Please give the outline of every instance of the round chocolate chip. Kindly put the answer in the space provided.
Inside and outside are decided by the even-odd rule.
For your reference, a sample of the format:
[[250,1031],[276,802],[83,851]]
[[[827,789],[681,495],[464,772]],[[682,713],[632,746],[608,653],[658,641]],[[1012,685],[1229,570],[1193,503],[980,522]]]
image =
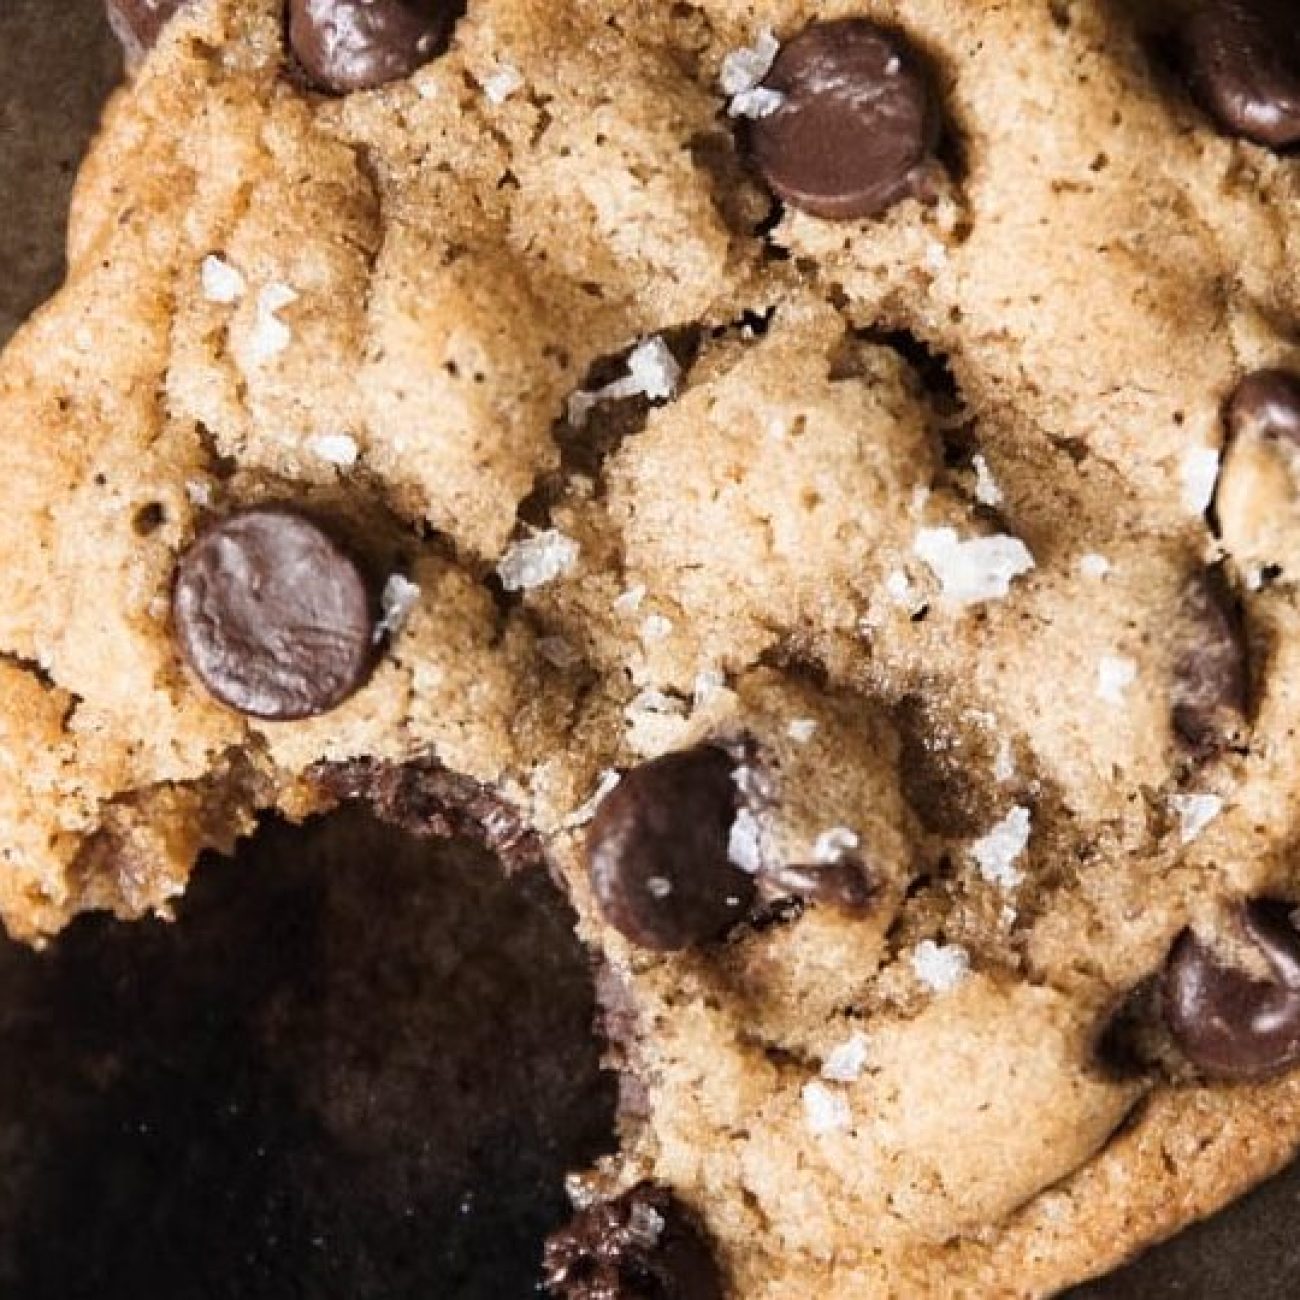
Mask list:
[[1300,143],[1300,26],[1294,0],[1211,0],[1192,15],[1183,32],[1189,78],[1197,97],[1226,131],[1277,149]]
[[308,76],[319,89],[341,94],[371,89],[405,78],[442,52],[458,12],[453,0],[289,0],[289,35],[293,51]]
[[1219,569],[1209,569],[1192,580],[1185,591],[1177,633],[1177,651],[1172,688],[1173,722],[1175,734],[1194,758],[1207,760],[1238,742],[1245,728],[1248,688],[1247,640],[1241,612]]
[[1282,370],[1270,369],[1255,372],[1242,381],[1230,399],[1227,410],[1227,422],[1230,435],[1235,439],[1251,435],[1288,441],[1300,447],[1300,376]]
[[189,0],[106,0],[106,11],[109,24],[123,47],[129,63],[135,64],[155,45],[165,25]]
[[544,1255],[545,1286],[559,1300],[723,1300],[723,1287],[711,1250],[691,1215],[666,1188],[646,1182],[609,1201],[600,1201],[577,1214],[569,1225],[547,1240]]
[[838,221],[873,217],[915,191],[918,176],[938,139],[940,121],[937,104],[919,57],[900,36],[863,18],[814,23],[783,47],[763,85],[784,97],[774,112],[749,124],[749,143],[755,161],[773,191],[790,205],[813,215]]
[[1255,1079],[1277,1073],[1300,1062],[1300,936],[1290,918],[1292,905],[1272,900],[1256,900],[1242,909],[1242,928],[1269,968],[1271,978],[1263,979],[1223,962],[1188,931],[1181,935],[1174,945],[1165,976],[1165,1016],[1181,1050],[1194,1065],[1211,1075],[1233,1079]]
[[866,866],[855,857],[847,857],[837,862],[787,865],[763,874],[759,882],[762,891],[775,897],[792,897],[817,905],[826,906],[853,915],[865,914],[871,910],[876,899],[877,889]]
[[368,586],[355,563],[314,522],[283,508],[255,508],[229,516],[204,531],[178,563],[172,603],[175,634],[186,659],[213,697],[246,715],[273,720],[293,720],[323,714],[338,706],[363,684],[374,662],[374,622]]
[[646,763],[628,773],[599,806],[586,846],[594,895],[605,919],[634,943],[651,950],[674,951],[715,938],[744,914],[755,894],[754,880],[729,862],[729,838],[739,805],[731,758],[719,748],[705,745]]

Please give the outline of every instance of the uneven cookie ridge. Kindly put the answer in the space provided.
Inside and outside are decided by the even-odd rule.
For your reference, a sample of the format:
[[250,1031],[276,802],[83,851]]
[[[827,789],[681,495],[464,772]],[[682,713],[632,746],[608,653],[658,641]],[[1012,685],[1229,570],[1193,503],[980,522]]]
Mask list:
[[[1124,1070],[1098,1050],[1119,1009],[1190,945],[1255,987],[1269,976],[1232,921],[1248,900],[1294,900],[1296,644],[1286,380],[1252,416],[1250,376],[1298,373],[1296,164],[1227,130],[1150,51],[1175,18],[1156,6],[898,3],[531,4],[478,0],[450,27],[440,6],[387,7],[392,45],[349,79],[301,31],[330,7],[261,0],[193,0],[165,29],[116,105],[80,184],[67,285],[0,363],[0,523],[12,573],[0,617],[0,745],[16,773],[0,798],[0,910],[13,933],[41,940],[81,909],[166,910],[201,847],[226,847],[267,809],[302,818],[362,792],[433,831],[474,829],[503,849],[546,853],[624,1005],[617,1051],[640,1086],[619,1157],[586,1181],[590,1198],[686,1206],[736,1297],[1045,1294],[1176,1225],[1174,1201],[1200,1213],[1283,1158],[1294,1141],[1290,1076],[1230,1092],[1198,1072],[1190,1035],[1151,1013]],[[198,539],[286,506],[348,556],[347,661],[332,689],[248,708],[175,645]],[[832,168],[804,187],[764,145],[815,79],[790,72],[803,41],[837,50],[838,21],[867,25],[847,100],[920,67],[881,116],[907,130],[879,188]],[[697,794],[719,813],[690,882],[627,849],[650,818],[667,843],[683,799],[650,774],[704,753]]]

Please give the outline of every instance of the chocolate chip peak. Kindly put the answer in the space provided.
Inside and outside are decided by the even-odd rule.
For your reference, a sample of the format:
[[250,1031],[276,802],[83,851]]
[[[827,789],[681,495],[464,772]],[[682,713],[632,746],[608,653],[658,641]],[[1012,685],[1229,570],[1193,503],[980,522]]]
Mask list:
[[812,24],[782,48],[764,84],[783,98],[773,113],[750,124],[749,139],[754,159],[771,188],[791,206],[829,220],[872,218],[915,191],[918,177],[938,138],[940,122],[936,101],[918,56],[901,36],[863,18]]
[[1231,397],[1227,409],[1227,423],[1232,439],[1254,436],[1286,441],[1300,447],[1300,376],[1281,370],[1270,369],[1254,372],[1242,381]]
[[1197,97],[1226,131],[1277,149],[1300,143],[1300,22],[1293,0],[1211,0],[1193,14],[1184,28],[1184,45],[1189,78]]
[[755,892],[754,879],[733,865],[728,856],[731,831],[738,811],[738,791],[733,779],[734,763],[723,750],[706,745],[651,761],[629,772],[600,805],[588,836],[587,851],[592,888],[603,917],[635,944],[652,950],[673,951],[713,939],[746,914]]
[[723,1290],[713,1255],[692,1218],[666,1188],[644,1182],[613,1200],[599,1202],[578,1214],[568,1226],[548,1239],[544,1255],[545,1286],[559,1300],[722,1300]]
[[204,530],[178,564],[172,603],[175,635],[183,654],[208,691],[221,702],[245,714],[271,720],[293,720],[323,714],[338,706],[363,684],[373,664],[375,624],[368,587],[354,561],[316,524],[287,508],[263,507],[232,514]]
[[461,7],[452,0],[289,0],[289,36],[294,53],[310,79],[320,89],[341,94],[374,88],[408,77],[442,51]]
[[156,43],[165,25],[189,0],[106,0],[106,11],[110,26],[124,48],[128,62],[134,66]]
[[1165,1015],[1177,1042],[1190,1061],[1208,1074],[1231,1079],[1256,1079],[1280,1072],[1300,1061],[1300,936],[1290,918],[1293,905],[1271,900],[1256,900],[1241,910],[1241,928],[1267,967],[1269,977],[1263,979],[1220,958],[1188,931],[1176,941],[1165,973]]

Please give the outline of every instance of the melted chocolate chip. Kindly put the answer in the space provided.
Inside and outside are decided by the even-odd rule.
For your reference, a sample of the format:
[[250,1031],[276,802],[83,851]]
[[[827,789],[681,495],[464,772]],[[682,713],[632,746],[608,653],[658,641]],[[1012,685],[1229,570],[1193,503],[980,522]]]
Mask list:
[[247,715],[272,720],[295,720],[323,714],[338,706],[364,683],[374,662],[374,623],[368,586],[356,564],[314,522],[283,508],[255,508],[229,516],[205,530],[179,562],[171,604],[178,645],[194,671],[214,698]]
[[729,836],[739,807],[732,760],[720,749],[706,745],[651,761],[629,772],[599,807],[589,835],[587,849],[591,879],[597,903],[606,920],[637,945],[659,951],[677,950],[716,938],[743,915],[755,895],[754,879],[731,864],[728,856]]
[[295,55],[312,82],[320,89],[341,94],[371,89],[408,77],[443,51],[459,10],[451,0],[289,0],[289,37]]
[[1300,143],[1300,26],[1293,0],[1211,0],[1192,15],[1183,32],[1189,80],[1203,105],[1226,131],[1277,149]]
[[785,97],[776,111],[749,124],[749,143],[756,163],[773,191],[790,205],[816,216],[839,221],[873,217],[915,192],[921,172],[938,139],[941,118],[921,60],[903,38],[863,18],[814,23],[782,48],[764,85]]
[[793,897],[813,904],[827,906],[846,913],[860,915],[870,911],[875,901],[877,888],[867,867],[859,859],[848,857],[836,862],[784,866],[763,875],[759,883],[764,893],[777,897]]
[[1278,1073],[1300,1062],[1300,936],[1290,919],[1291,905],[1273,900],[1256,900],[1243,908],[1242,923],[1246,935],[1268,965],[1271,978],[1263,980],[1223,962],[1188,931],[1181,935],[1173,947],[1165,978],[1165,1012],[1174,1037],[1187,1058],[1206,1073],[1230,1079],[1255,1079]]
[[568,1226],[548,1239],[544,1257],[545,1286],[559,1300],[722,1300],[723,1290],[718,1270],[706,1241],[692,1218],[666,1188],[644,1182],[614,1200],[600,1202],[577,1214]]
[[1270,369],[1255,372],[1242,381],[1229,400],[1227,411],[1228,430],[1234,439],[1252,434],[1262,437],[1288,441],[1300,447],[1300,376],[1285,371]]
[[540,838],[511,805],[477,780],[451,772],[431,756],[398,764],[369,759],[358,759],[316,767],[311,778],[333,799],[365,799],[379,819],[414,836],[473,840],[490,850],[508,871],[538,864],[543,858]]
[[1246,638],[1241,613],[1219,570],[1211,568],[1190,583],[1185,593],[1173,686],[1173,721],[1176,734],[1194,758],[1205,760],[1223,751],[1240,738],[1245,724],[1248,679]]
[[123,47],[129,63],[136,64],[154,46],[167,23],[189,0],[106,0],[106,11],[109,24]]

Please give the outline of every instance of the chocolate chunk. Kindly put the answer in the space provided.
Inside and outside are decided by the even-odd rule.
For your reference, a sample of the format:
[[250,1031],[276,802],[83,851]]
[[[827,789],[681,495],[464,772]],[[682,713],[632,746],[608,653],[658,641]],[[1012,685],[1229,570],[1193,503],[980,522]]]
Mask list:
[[139,62],[156,43],[166,24],[189,0],[106,0],[106,9],[109,25],[123,46],[129,64],[133,65]]
[[459,11],[453,0],[289,0],[289,37],[295,55],[312,82],[320,89],[341,94],[371,89],[408,77],[443,51]]
[[1300,376],[1285,371],[1270,369],[1255,372],[1242,381],[1228,402],[1227,421],[1229,432],[1234,439],[1251,435],[1287,441],[1300,447]]
[[542,860],[542,847],[538,833],[521,818],[516,809],[483,784],[471,778],[451,772],[431,756],[397,764],[367,758],[319,765],[310,776],[332,799],[365,799],[379,819],[414,836],[473,840],[490,850],[508,871],[535,865]]
[[1245,726],[1248,681],[1246,636],[1241,613],[1219,570],[1211,568],[1189,583],[1184,599],[1173,685],[1173,721],[1175,733],[1195,759],[1208,759],[1240,740]]
[[938,105],[918,55],[901,36],[864,19],[846,19],[812,24],[782,48],[764,84],[785,98],[775,111],[749,125],[749,145],[757,165],[773,191],[791,205],[812,215],[838,221],[874,217],[917,190],[917,182],[940,134]]
[[1211,0],[1191,16],[1184,29],[1183,40],[1189,80],[1200,102],[1226,131],[1278,150],[1300,142],[1300,26],[1293,0]]
[[186,659],[214,698],[247,715],[272,720],[295,720],[323,714],[338,706],[363,684],[373,664],[375,624],[367,584],[355,563],[316,524],[286,508],[255,508],[229,516],[203,531],[178,565],[172,604],[175,633]]
[[738,811],[738,792],[733,779],[734,762],[721,749],[705,745],[646,763],[628,773],[600,805],[590,831],[587,848],[591,882],[604,919],[639,946],[660,951],[678,950],[716,937],[743,915],[755,893],[754,880],[729,862],[729,836]]
[[1290,918],[1293,905],[1272,900],[1256,900],[1242,909],[1242,929],[1268,965],[1271,978],[1259,979],[1244,970],[1224,963],[1188,931],[1181,935],[1173,947],[1165,978],[1165,1014],[1175,1039],[1188,1060],[1208,1074],[1230,1079],[1253,1079],[1275,1074],[1300,1062],[1300,936]]
[[852,856],[836,862],[790,865],[763,874],[759,882],[762,892],[777,897],[794,897],[813,904],[827,906],[849,914],[865,914],[871,910],[878,890],[865,864]]
[[719,1273],[707,1243],[693,1219],[666,1188],[644,1182],[614,1200],[600,1202],[577,1214],[568,1226],[548,1239],[543,1257],[546,1289],[561,1300],[722,1300],[723,1290]]

